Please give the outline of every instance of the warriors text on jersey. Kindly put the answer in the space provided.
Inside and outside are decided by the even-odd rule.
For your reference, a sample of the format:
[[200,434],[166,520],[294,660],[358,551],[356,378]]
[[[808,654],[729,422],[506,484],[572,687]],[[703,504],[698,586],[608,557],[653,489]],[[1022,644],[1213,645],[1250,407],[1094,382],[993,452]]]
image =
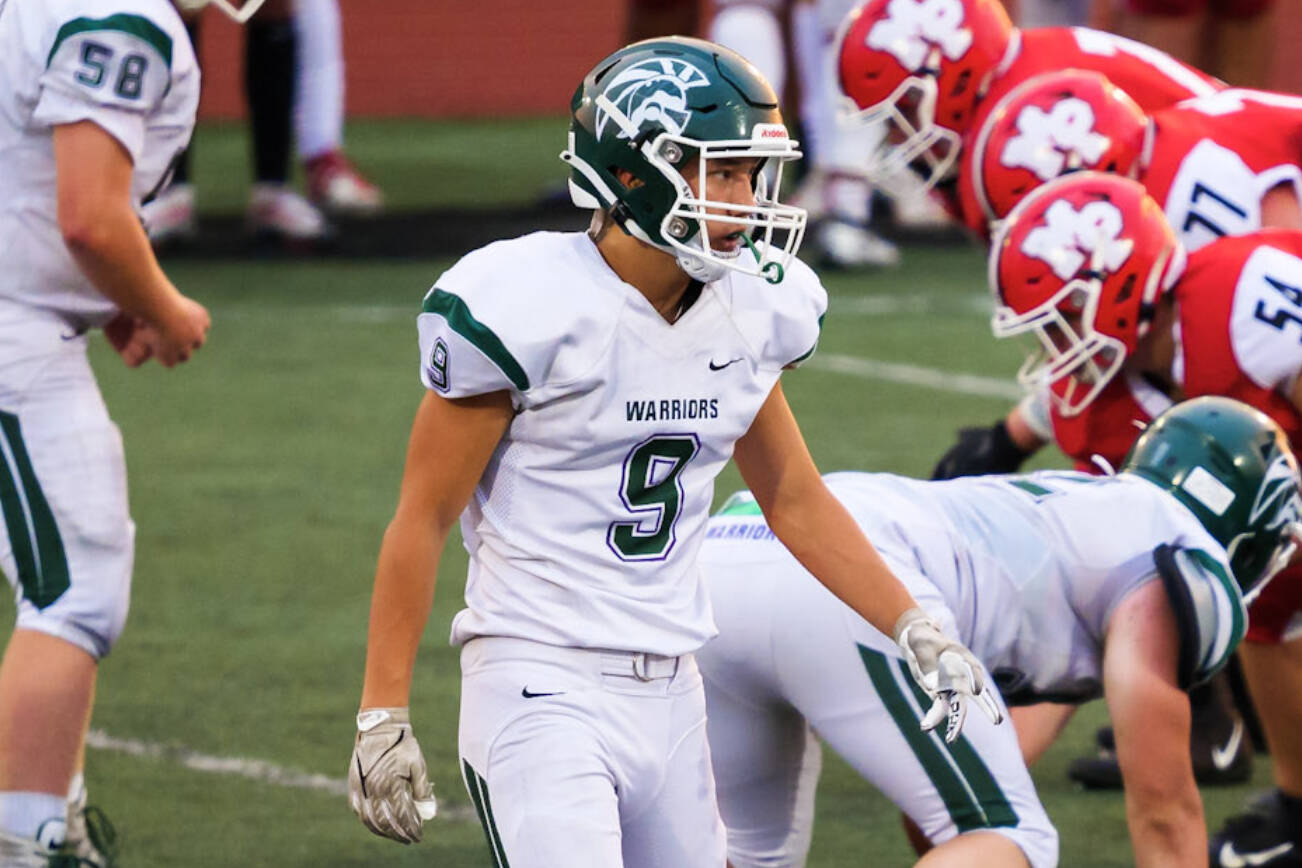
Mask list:
[[84,326],[100,324],[114,314],[114,304],[100,295],[78,269],[62,239],[57,220],[55,163],[51,127],[91,120],[114,137],[133,162],[132,193],[136,206],[163,182],[171,164],[190,138],[199,96],[199,74],[189,40],[178,14],[168,0],[9,0],[0,7],[0,166],[0,293],[0,299],[52,311]]
[[816,343],[827,296],[812,271],[796,260],[779,286],[736,273],[703,287],[699,300],[671,324],[611,269],[585,234],[537,233],[477,250],[444,274],[427,296],[419,323],[423,380],[427,388],[452,399],[508,389],[517,412],[462,517],[463,536],[471,558],[465,608],[452,624],[455,643],[481,635],[518,637],[556,645],[676,654],[691,652],[715,632],[695,563],[717,476],[785,368],[804,359]]
[[[1242,637],[1245,623],[1242,601],[1223,548],[1182,504],[1147,480],[1127,475],[1102,478],[1071,472],[1043,472],[1017,477],[973,477],[943,482],[925,482],[882,474],[842,473],[827,476],[828,484],[889,563],[913,565],[898,571],[910,585],[924,581],[937,590],[954,617],[958,637],[983,661],[1010,704],[1048,699],[1079,702],[1102,694],[1103,639],[1113,610],[1127,593],[1157,577],[1153,550],[1162,543],[1183,550],[1181,576],[1197,603],[1199,679],[1217,670]],[[743,587],[740,583],[715,583],[715,574],[747,574],[746,594],[765,595],[768,581],[803,582],[804,593],[824,593],[772,536],[764,533],[764,519],[743,506],[713,517],[701,556],[703,570],[712,587]],[[926,587],[909,587],[919,601],[937,596]],[[716,608],[731,604],[715,595]]]
[[[1211,95],[1224,87],[1222,83],[1178,61],[1158,49],[1102,31],[1072,27],[1051,27],[1020,31],[1005,63],[996,73],[990,88],[977,107],[968,134],[969,139],[977,135],[1002,98],[1019,85],[1039,74],[1071,68],[1101,73],[1132,97],[1143,110],[1149,113],[1192,97]],[[978,167],[971,164],[977,151],[969,141],[965,143],[956,190],[957,210],[966,225],[981,238],[988,238],[987,221],[976,197],[973,180]]]

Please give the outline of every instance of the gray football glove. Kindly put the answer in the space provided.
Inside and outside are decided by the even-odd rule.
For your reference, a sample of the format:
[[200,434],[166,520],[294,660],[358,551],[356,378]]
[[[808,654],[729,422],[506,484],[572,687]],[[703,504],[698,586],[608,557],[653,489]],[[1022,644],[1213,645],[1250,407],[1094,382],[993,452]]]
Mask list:
[[407,844],[422,840],[422,823],[435,816],[437,808],[432,786],[428,780],[425,762],[409,722],[408,708],[364,708],[357,715],[357,733],[348,776],[349,805],[366,827],[376,834]]
[[965,720],[968,700],[974,700],[993,723],[999,724],[1003,718],[998,702],[986,688],[984,670],[979,660],[962,644],[946,636],[937,624],[921,608],[913,608],[901,615],[894,628],[895,641],[902,648],[913,678],[934,702],[921,721],[922,731],[931,731],[943,720],[947,721],[944,737],[946,742],[953,742],[958,736]]

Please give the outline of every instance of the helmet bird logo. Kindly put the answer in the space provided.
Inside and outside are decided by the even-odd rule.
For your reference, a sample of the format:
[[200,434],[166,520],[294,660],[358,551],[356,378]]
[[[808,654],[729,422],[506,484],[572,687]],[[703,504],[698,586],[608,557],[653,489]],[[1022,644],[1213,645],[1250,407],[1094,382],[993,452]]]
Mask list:
[[869,48],[890,52],[906,69],[917,70],[925,64],[933,46],[937,46],[947,59],[954,61],[964,56],[973,43],[973,32],[964,26],[964,12],[961,0],[891,0],[886,10],[887,14],[870,29],[864,42]]
[[1270,463],[1259,487],[1249,515],[1249,524],[1255,525],[1267,515],[1274,515],[1264,527],[1268,530],[1276,530],[1289,522],[1298,520],[1302,499],[1299,495],[1297,469],[1289,454],[1281,453]]
[[595,132],[598,139],[603,138],[606,126],[614,115],[601,104],[606,102],[624,116],[615,118],[618,138],[632,138],[647,125],[655,125],[674,135],[680,135],[691,120],[692,111],[688,104],[688,90],[709,85],[710,81],[702,71],[692,64],[677,58],[654,58],[637,63],[620,72],[606,85],[595,119]]
[[1045,261],[1059,279],[1066,281],[1078,273],[1089,261],[1092,268],[1114,272],[1124,264],[1133,251],[1134,241],[1120,237],[1123,226],[1122,212],[1110,202],[1096,201],[1086,204],[1078,212],[1068,201],[1060,199],[1053,202],[1044,214],[1045,224],[1028,231],[1020,250],[1028,256]]
[[1077,155],[1088,165],[1096,164],[1107,151],[1111,141],[1108,137],[1095,131],[1095,116],[1089,102],[1076,97],[1059,100],[1048,112],[1035,105],[1026,106],[1019,114],[1016,121],[1017,134],[1008,140],[1000,155],[1001,164],[1009,168],[1026,168],[1044,182],[1063,174],[1064,168],[1080,168],[1066,165],[1070,156]]

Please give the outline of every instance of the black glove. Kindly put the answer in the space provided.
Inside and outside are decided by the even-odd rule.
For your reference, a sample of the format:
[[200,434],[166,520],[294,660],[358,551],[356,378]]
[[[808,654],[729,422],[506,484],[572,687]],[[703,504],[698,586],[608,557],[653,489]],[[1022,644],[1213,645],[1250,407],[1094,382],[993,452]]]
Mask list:
[[931,478],[935,480],[950,479],[965,476],[1015,472],[1031,453],[1023,451],[1012,441],[1004,421],[1000,420],[988,428],[963,428],[958,431],[958,442],[943,455],[933,470]]

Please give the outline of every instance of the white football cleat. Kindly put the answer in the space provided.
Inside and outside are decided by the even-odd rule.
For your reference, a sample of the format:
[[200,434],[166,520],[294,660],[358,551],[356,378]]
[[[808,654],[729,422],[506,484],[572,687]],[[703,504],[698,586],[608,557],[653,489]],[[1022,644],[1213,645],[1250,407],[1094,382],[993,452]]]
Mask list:
[[172,241],[193,238],[197,231],[197,223],[195,205],[195,187],[188,183],[178,183],[171,185],[157,194],[155,198],[141,207],[140,216],[150,240],[155,245],[164,244]]
[[939,229],[948,227],[954,224],[954,219],[936,197],[929,191],[920,191],[912,194],[904,194],[893,199],[893,209],[895,224],[899,228],[918,229]]
[[878,268],[898,266],[901,261],[900,251],[894,244],[863,226],[835,219],[828,219],[821,223],[815,233],[815,241],[821,253],[821,261],[826,267],[844,269]]
[[383,209],[383,195],[377,187],[365,178],[340,150],[332,150],[306,161],[305,168],[309,198],[327,213],[362,217],[375,215]]
[[284,185],[274,184],[255,184],[252,188],[246,217],[248,227],[255,235],[288,241],[315,241],[327,237],[330,230],[323,214],[304,197]]

